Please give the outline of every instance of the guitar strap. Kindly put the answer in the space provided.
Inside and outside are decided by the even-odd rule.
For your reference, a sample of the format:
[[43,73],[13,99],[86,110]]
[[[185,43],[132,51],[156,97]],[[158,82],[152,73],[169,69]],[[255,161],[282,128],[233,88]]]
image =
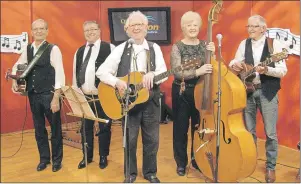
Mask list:
[[275,40],[271,38],[267,38],[268,47],[270,55],[272,55],[274,51],[273,46],[273,40]]
[[46,49],[51,45],[53,45],[45,41],[40,47],[37,52],[34,56],[33,58],[26,69],[24,71],[20,77],[20,79],[23,79],[27,77],[27,76],[36,64]]
[[146,50],[146,54],[147,68],[147,72],[146,72],[147,74],[150,70],[150,50]]

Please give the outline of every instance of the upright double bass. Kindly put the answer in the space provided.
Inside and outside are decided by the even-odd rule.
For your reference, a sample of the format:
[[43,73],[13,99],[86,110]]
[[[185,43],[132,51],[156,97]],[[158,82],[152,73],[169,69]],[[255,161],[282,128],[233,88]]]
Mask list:
[[[200,124],[197,131],[195,131],[193,148],[195,156],[195,159],[200,169],[205,176],[210,179],[215,180],[216,177],[219,182],[235,182],[240,179],[247,177],[254,172],[256,165],[256,147],[251,134],[245,129],[243,115],[243,110],[246,106],[246,94],[244,86],[240,79],[230,71],[224,63],[221,63],[220,74],[221,72],[220,86],[221,92],[222,90],[220,101],[221,99],[220,123],[217,122],[217,112],[218,107],[216,102],[218,89],[218,63],[211,55],[211,51],[206,51],[206,64],[213,64],[213,69],[212,74],[206,74],[199,79],[194,92],[195,104],[200,113]],[[207,42],[212,42],[212,27],[214,23],[217,23],[217,15],[220,11],[222,6],[222,1],[215,1],[214,5],[210,10],[208,17]],[[216,154],[217,128],[218,124],[220,129],[219,150],[218,164],[216,164]],[[216,175],[216,165],[218,165],[218,170],[217,177]]]

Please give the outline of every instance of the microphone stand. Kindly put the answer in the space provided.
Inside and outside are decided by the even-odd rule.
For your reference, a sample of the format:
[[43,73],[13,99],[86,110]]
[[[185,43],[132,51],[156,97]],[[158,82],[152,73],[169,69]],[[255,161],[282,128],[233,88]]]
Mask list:
[[221,93],[222,95],[221,86],[221,64],[222,60],[221,49],[221,36],[220,38],[218,48],[218,84],[218,89],[217,96],[218,94],[217,100],[214,101],[218,103],[217,118],[217,130],[216,135],[217,133],[216,146],[216,158],[215,173],[214,182],[217,183],[218,181],[218,162],[219,158],[220,144],[220,131],[221,113]]
[[129,71],[127,84],[127,88],[125,94],[125,101],[126,101],[125,105],[123,109],[125,116],[124,130],[123,139],[123,145],[125,157],[125,171],[126,179],[130,179],[130,175],[129,170],[130,172],[129,155],[129,135],[127,123],[128,123],[128,117],[129,105],[130,85],[130,68]]
[[[131,63],[130,66],[128,74],[127,88],[125,92],[125,105],[123,108],[123,114],[125,114],[124,128],[123,137],[123,145],[125,157],[125,177],[127,182],[130,182],[130,166],[129,161],[130,161],[129,154],[130,156],[129,145],[129,129],[127,125],[128,124],[128,120],[129,102],[129,98],[131,90],[130,89],[130,81],[131,67]],[[131,42],[131,53],[133,53],[133,45]],[[127,181],[128,179],[129,181]]]

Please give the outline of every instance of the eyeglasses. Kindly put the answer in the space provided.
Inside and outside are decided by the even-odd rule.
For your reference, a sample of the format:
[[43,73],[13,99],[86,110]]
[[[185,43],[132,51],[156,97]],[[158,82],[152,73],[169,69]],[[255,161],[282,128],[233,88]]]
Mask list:
[[254,29],[260,27],[259,25],[248,25],[245,27],[249,29],[250,28]]
[[142,23],[138,23],[136,24],[130,24],[129,27],[132,28],[136,27],[136,26],[140,28],[145,25]]
[[84,30],[85,33],[90,32],[94,32],[100,29],[96,28],[98,29],[95,28],[94,29]]
[[31,30],[34,32],[41,31],[45,31],[47,29],[45,28],[35,28]]

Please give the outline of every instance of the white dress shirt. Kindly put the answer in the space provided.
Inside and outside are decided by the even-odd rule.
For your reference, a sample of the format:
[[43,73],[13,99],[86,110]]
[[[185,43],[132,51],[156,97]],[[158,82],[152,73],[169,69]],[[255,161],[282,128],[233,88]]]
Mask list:
[[[105,61],[98,69],[96,73],[96,76],[103,82],[114,87],[119,79],[116,77],[118,68],[126,43],[127,42],[124,42],[116,47],[113,52],[109,55]],[[150,50],[147,41],[144,39],[143,43],[141,45],[133,44],[133,51],[131,59],[131,72],[136,71],[143,72],[147,73],[147,65],[146,58],[147,60],[146,50]],[[154,72],[155,75],[157,75],[167,71],[166,65],[163,56],[162,52],[159,46],[155,43],[154,42],[153,46],[155,54],[155,62],[156,68]],[[164,78],[156,83],[157,84],[164,82],[168,78]],[[137,62],[135,65],[133,58],[135,56],[137,56]],[[128,44],[128,47],[130,47],[130,44]]]
[[[54,68],[55,72],[55,84],[54,88],[56,89],[60,89],[63,86],[65,86],[65,77],[62,59],[62,55],[60,49],[57,47],[59,46],[54,45],[51,51],[50,56],[50,63],[53,68]],[[26,47],[18,60],[15,64],[12,69],[12,74],[15,74],[17,70],[17,65],[19,64],[23,64],[28,63],[27,58],[27,47]],[[45,40],[38,46],[36,46],[34,41],[31,46],[33,47],[33,54],[35,55],[38,50],[42,44],[43,43],[45,42]]]
[[[261,63],[260,61],[262,54],[266,38],[267,37],[263,35],[260,39],[256,41],[254,40],[251,41],[252,45],[253,56],[254,62],[254,66],[256,66]],[[287,71],[285,60],[283,60],[279,62],[275,62],[275,68],[271,67],[268,66],[268,71],[264,74],[266,75],[281,78],[286,75]],[[229,63],[229,67],[232,67],[233,64],[239,62],[245,61],[245,49],[246,39],[241,42],[237,51],[234,59]],[[285,48],[285,45],[281,44],[277,39],[274,39],[273,43],[273,47],[274,51],[273,54],[282,52],[282,48]],[[253,81],[254,84],[258,84],[261,83],[260,80],[259,74],[260,73],[256,72],[256,76]]]
[[[99,38],[94,44],[94,45],[92,48],[91,55],[86,69],[85,76],[85,83],[82,85],[81,90],[82,90],[84,94],[91,95],[96,95],[98,94],[98,90],[95,86],[95,62],[98,56],[101,43],[101,41]],[[73,65],[73,78],[72,82],[73,86],[78,87],[77,85],[76,78],[76,60],[77,50],[74,56]],[[90,47],[89,48],[89,43],[86,43],[86,45],[83,56],[83,63],[86,56]],[[112,44],[110,44],[111,53],[114,49],[116,47]]]

